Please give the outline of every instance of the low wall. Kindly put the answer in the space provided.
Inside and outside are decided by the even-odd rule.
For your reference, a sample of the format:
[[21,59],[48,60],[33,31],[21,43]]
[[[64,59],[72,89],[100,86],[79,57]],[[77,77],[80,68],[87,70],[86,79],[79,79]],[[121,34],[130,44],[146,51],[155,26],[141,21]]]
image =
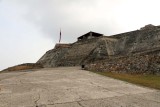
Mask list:
[[137,55],[122,57],[112,58],[104,60],[97,61],[91,64],[86,65],[85,69],[93,71],[112,72],[122,73],[139,74],[147,74],[145,73],[152,74],[160,74],[160,55],[154,54],[148,54],[144,55],[144,54],[142,55]]

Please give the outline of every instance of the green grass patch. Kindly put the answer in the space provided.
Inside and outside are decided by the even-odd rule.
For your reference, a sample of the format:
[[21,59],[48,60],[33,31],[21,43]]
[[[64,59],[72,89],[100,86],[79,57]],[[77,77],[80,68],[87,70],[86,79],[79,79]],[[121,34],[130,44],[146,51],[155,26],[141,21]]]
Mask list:
[[160,89],[160,76],[147,74],[146,75],[142,75],[138,74],[137,75],[133,74],[124,74],[120,73],[106,72],[95,72],[94,70],[94,73],[100,74],[105,76],[110,77],[121,80],[132,83],[148,87],[158,89]]

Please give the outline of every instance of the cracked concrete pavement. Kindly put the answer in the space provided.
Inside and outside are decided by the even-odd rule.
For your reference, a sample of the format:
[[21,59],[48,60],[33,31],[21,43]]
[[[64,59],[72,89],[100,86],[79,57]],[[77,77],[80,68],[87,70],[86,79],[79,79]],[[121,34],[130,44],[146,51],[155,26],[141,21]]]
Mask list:
[[78,67],[63,67],[59,68],[47,68],[38,70],[36,71],[20,72],[0,73],[0,107],[160,107],[160,91],[158,90],[148,88],[135,85],[107,77],[102,76],[88,71],[82,70]]

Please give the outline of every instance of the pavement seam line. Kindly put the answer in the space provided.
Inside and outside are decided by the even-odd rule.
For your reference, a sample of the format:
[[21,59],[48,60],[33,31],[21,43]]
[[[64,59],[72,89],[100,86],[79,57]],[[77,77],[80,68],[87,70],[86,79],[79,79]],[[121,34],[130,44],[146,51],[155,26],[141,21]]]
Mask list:
[[83,106],[79,101],[77,102],[79,106],[84,107],[86,106]]
[[36,106],[37,107],[38,107],[38,102],[40,99],[40,94],[38,92],[38,96],[37,100],[34,101],[34,103]]

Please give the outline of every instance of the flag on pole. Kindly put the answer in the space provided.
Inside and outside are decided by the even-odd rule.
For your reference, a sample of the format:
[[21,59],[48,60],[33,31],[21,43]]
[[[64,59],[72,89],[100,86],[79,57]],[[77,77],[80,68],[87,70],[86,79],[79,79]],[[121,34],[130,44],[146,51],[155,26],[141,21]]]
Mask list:
[[59,43],[61,42],[61,28],[60,31]]

